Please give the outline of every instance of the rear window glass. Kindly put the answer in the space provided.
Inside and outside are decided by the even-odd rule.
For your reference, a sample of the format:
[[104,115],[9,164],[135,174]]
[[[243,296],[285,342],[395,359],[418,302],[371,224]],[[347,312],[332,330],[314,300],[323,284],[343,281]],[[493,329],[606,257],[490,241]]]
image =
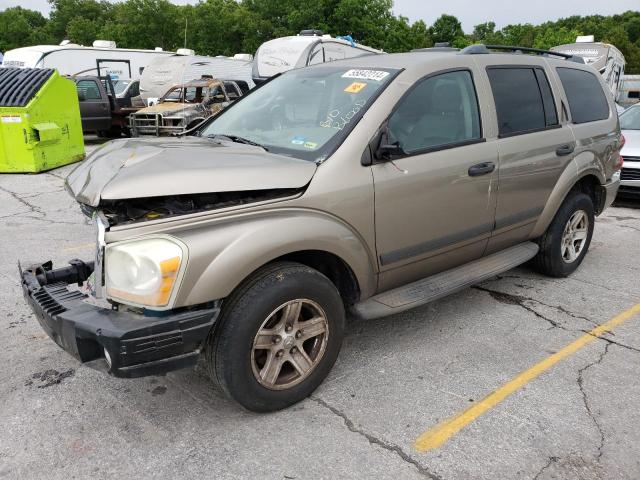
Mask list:
[[487,70],[495,102],[500,136],[509,136],[543,129],[558,124],[555,106],[549,85],[545,74],[541,69],[522,67],[505,68],[501,67],[494,67]]
[[595,74],[587,71],[563,67],[558,67],[557,71],[561,81],[569,103],[569,107],[573,123],[583,123],[606,119],[609,117],[609,106],[601,84]]

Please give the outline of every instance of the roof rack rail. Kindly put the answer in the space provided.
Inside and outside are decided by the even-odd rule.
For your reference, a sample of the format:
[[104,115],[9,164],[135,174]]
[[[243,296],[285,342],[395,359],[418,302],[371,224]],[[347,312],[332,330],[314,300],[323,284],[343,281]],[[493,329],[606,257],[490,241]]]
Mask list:
[[460,51],[461,54],[490,54],[492,50],[501,50],[516,53],[531,53],[546,56],[556,56],[578,63],[585,63],[583,58],[578,56],[563,53],[554,51],[527,47],[516,46],[494,45],[475,44],[467,47]]

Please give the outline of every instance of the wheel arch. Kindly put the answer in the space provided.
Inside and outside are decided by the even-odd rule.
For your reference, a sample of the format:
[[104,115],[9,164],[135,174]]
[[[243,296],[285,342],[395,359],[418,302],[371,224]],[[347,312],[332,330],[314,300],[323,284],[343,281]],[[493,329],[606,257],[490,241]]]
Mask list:
[[332,216],[320,212],[295,210],[287,214],[281,211],[220,225],[215,228],[203,228],[176,234],[189,248],[189,263],[175,302],[175,307],[195,305],[225,298],[250,275],[267,264],[283,260],[298,262],[320,271],[334,283],[347,304],[374,294],[377,283],[374,257],[363,239],[347,224]]
[[573,191],[579,191],[588,194],[594,203],[594,208],[597,214],[601,213],[604,202],[604,196],[602,192],[603,176],[602,171],[593,165],[581,168],[577,162],[572,161],[565,169],[560,176],[554,188],[548,198],[546,204],[531,233],[531,238],[536,238],[542,235],[550,225],[558,210],[565,200],[568,194]]

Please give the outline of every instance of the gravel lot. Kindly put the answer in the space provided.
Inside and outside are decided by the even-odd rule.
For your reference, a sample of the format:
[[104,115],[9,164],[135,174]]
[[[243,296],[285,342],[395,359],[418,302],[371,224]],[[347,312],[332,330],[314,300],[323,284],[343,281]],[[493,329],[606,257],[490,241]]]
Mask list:
[[546,279],[523,267],[415,311],[373,321],[350,320],[341,356],[329,378],[309,399],[286,411],[267,415],[250,414],[214,392],[204,374],[196,370],[134,380],[117,379],[77,362],[46,337],[22,299],[16,264],[48,260],[61,264],[73,257],[91,258],[94,232],[62,185],[70,166],[39,175],[0,175],[0,454],[0,478],[57,479],[80,478],[265,478],[270,479],[401,478],[636,479],[640,477],[640,314],[571,355],[482,415],[439,448],[422,454],[412,446],[419,435],[450,415],[455,415],[580,336],[640,301],[640,209],[614,207],[598,219],[590,252],[576,274],[566,279]]

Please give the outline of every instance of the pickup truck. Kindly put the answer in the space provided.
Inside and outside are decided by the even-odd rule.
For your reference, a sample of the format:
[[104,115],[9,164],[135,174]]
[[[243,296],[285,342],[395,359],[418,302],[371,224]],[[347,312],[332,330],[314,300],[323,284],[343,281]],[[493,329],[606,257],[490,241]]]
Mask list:
[[208,118],[217,114],[237,99],[243,96],[243,90],[236,81],[214,79],[207,77],[202,78],[171,87],[154,105],[141,109],[129,117],[129,129],[133,137],[146,135],[163,136],[181,134],[195,128]]
[[119,96],[113,82],[110,77],[85,76],[71,78],[75,81],[78,94],[83,131],[88,132],[96,132],[99,137],[117,138],[124,134],[129,136],[128,123],[128,116],[144,106],[139,96],[134,96],[136,89],[128,89],[126,96]]

